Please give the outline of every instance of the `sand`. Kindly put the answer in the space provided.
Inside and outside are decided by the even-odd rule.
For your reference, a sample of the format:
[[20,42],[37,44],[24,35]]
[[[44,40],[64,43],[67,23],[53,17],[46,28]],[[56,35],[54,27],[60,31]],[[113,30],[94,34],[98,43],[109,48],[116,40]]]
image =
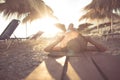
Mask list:
[[[8,49],[7,50],[7,45],[8,45],[10,41],[6,43],[5,41],[0,41],[0,80],[24,80],[38,65],[42,63],[41,62],[45,59],[47,59],[46,53],[43,52],[44,47],[47,46],[50,41],[52,41],[52,39],[41,38],[37,40],[14,40]],[[118,37],[114,38],[110,38],[106,40],[104,38],[100,37],[93,36],[95,37],[92,37],[96,40],[98,40],[106,45],[109,49],[110,50],[105,53],[107,54],[116,55],[120,55],[120,38]]]

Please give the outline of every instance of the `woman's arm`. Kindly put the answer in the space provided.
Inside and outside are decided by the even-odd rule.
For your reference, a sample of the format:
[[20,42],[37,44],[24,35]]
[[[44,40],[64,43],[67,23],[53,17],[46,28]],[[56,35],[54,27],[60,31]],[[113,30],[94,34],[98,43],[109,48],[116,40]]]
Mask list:
[[91,50],[89,49],[93,50],[97,50],[103,52],[107,50],[107,48],[102,44],[97,42],[90,37],[85,37],[86,40],[93,45],[95,46],[89,47],[88,45],[88,50]]
[[61,49],[61,47],[55,47],[59,42],[63,40],[64,36],[61,36],[57,37],[57,39],[45,48],[44,51],[49,52],[56,51],[60,51]]

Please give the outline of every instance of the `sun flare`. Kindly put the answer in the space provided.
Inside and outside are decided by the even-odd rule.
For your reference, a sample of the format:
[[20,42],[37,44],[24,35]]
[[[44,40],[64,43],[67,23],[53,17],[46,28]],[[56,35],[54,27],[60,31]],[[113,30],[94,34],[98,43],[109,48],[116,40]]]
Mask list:
[[44,32],[43,36],[50,37],[51,37],[55,36],[58,32],[62,32],[62,30],[61,30],[54,25],[58,22],[57,21],[51,18],[47,17],[45,18],[36,20],[31,23],[31,27],[35,27],[30,31],[28,32],[30,33],[34,33],[40,31]]
[[64,24],[67,29],[68,27],[68,26],[72,21],[72,23],[75,25],[73,26],[77,28],[80,23],[85,23],[83,22],[85,21],[81,22],[78,21],[80,17],[81,16],[85,13],[81,11],[83,7],[86,7],[84,6],[88,4],[93,0],[84,0],[86,1],[80,0],[75,0],[77,1],[71,0],[72,1],[65,0],[67,1],[61,0],[56,0],[53,2],[50,1],[52,0],[44,0],[46,4],[52,8],[54,12],[54,15],[60,20],[56,20],[49,17],[43,18],[45,19],[40,19],[33,21],[31,25],[29,26],[35,27],[29,31],[31,32],[31,33],[39,31],[39,30],[44,32],[45,33],[44,35],[48,37],[56,35],[56,33],[60,32],[61,30],[54,26],[56,25],[53,24],[60,23]]

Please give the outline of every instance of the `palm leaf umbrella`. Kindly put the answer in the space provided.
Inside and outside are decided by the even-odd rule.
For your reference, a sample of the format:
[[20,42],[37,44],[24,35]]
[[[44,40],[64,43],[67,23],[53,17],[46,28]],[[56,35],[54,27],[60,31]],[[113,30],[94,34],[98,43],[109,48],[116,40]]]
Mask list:
[[[116,14],[108,12],[100,13],[101,12],[94,10],[96,9],[92,9],[89,11],[80,18],[79,21],[85,19],[90,20],[94,21],[92,20],[97,20],[98,24],[99,22],[99,20],[103,20],[106,19],[106,18],[111,20],[111,18],[113,19],[114,18],[115,19],[120,18],[120,16],[119,16]],[[97,26],[97,30],[98,28],[99,29],[99,26]],[[113,17],[110,16],[112,15]],[[99,30],[98,30],[98,31],[99,31]]]
[[[88,12],[80,18],[80,20],[84,18],[93,19],[97,19],[95,20],[99,19],[98,20],[107,18],[111,20],[111,30],[112,28],[112,21],[113,23],[112,19],[115,18],[119,18],[119,15],[113,13],[113,10],[116,12],[120,10],[120,5],[119,0],[93,0],[90,4],[85,7],[84,10],[85,10]],[[107,2],[107,6],[106,4]]]
[[44,1],[40,0],[5,0],[5,3],[0,3],[0,12],[3,12],[4,16],[8,17],[13,15],[16,14],[17,14],[17,17],[20,18],[24,15],[25,16],[26,14],[26,16],[23,20],[23,22],[32,21],[38,18],[41,18],[45,16],[49,16],[56,17],[54,16],[53,16],[53,12],[51,8],[44,3]]
[[105,11],[108,12],[112,11],[111,12],[114,10],[116,11],[119,10],[120,12],[120,1],[119,3],[120,0],[92,0],[92,2],[85,7],[84,10],[88,11],[87,10],[95,9],[95,10],[100,12],[101,13]]
[[[111,8],[111,1],[113,0],[94,0],[84,8],[84,10],[88,10],[95,9],[95,10],[100,12],[106,10],[104,11],[109,11],[110,9],[109,8]],[[106,4],[107,2],[107,6]],[[110,7],[108,7],[108,6],[109,6]]]

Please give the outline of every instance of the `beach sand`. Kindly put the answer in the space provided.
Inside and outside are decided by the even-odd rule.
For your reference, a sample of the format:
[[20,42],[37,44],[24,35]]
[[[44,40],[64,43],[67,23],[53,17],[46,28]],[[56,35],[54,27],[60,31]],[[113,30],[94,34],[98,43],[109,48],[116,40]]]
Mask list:
[[[44,47],[48,44],[49,41],[50,43],[50,40],[45,38],[41,38],[38,40],[14,40],[13,42],[7,50],[7,44],[9,44],[4,41],[1,41],[0,44],[0,80],[24,80],[37,66],[41,64],[41,62],[45,59],[47,59],[46,53],[43,52]],[[100,38],[102,37],[92,37],[96,40],[98,40],[105,44],[105,45],[109,47],[109,51],[106,52],[106,54],[115,55],[120,55],[120,38],[112,39],[111,38],[107,40],[103,39]],[[51,40],[52,42],[52,39]]]

